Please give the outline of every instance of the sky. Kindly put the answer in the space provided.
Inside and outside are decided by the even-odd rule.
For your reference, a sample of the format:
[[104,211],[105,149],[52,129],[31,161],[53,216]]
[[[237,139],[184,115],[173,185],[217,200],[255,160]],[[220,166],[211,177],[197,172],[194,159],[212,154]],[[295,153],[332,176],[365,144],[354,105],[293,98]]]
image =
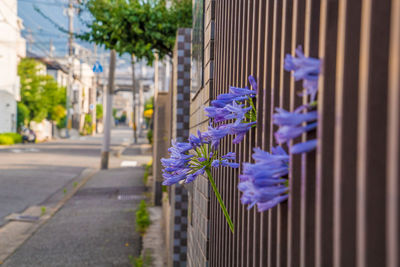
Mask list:
[[[52,42],[54,47],[53,56],[58,57],[65,57],[68,53],[68,34],[61,31],[51,22],[34,9],[36,7],[53,21],[65,29],[68,29],[68,18],[67,14],[68,0],[18,0],[18,15],[23,21],[24,29],[21,33],[27,42],[27,49],[37,55],[45,57],[50,56],[50,43]],[[129,77],[131,72],[130,59],[129,55],[124,55],[117,59],[117,75]],[[88,63],[93,65],[96,60],[100,60],[105,70],[108,66],[108,58],[109,52],[98,46],[97,51],[97,58],[93,54],[90,58]],[[74,33],[81,33],[86,30],[85,26],[75,13],[74,20]],[[94,45],[80,40],[73,40],[78,44],[94,52]],[[81,18],[86,20],[91,19],[87,13]],[[142,68],[140,65],[135,73],[140,73]]]

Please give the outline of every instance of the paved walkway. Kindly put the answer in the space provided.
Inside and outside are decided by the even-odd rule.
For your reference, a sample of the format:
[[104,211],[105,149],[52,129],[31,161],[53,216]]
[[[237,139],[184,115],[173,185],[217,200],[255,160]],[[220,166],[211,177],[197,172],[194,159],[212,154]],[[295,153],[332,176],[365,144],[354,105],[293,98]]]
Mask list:
[[11,256],[0,266],[13,267],[36,266],[46,267],[65,266],[130,266],[130,257],[135,257],[140,254],[141,246],[141,238],[135,231],[135,211],[140,200],[144,198],[144,193],[143,177],[144,169],[139,163],[145,162],[151,158],[142,154],[146,148],[137,150],[138,146],[132,146],[131,151],[137,155],[126,153],[121,157],[138,162],[138,167],[120,168],[114,168],[96,173],[63,207]]

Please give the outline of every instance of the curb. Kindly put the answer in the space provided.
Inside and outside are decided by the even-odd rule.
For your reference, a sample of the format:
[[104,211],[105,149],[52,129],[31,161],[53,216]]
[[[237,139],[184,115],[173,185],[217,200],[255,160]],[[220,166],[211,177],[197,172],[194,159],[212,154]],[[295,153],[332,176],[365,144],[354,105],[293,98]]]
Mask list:
[[[0,265],[4,263],[5,260],[15,253],[16,250],[22,245],[43,225],[56,213],[64,206],[66,202],[72,198],[78,190],[84,186],[99,170],[88,168],[83,170],[79,176],[71,181],[80,180],[76,186],[69,184],[69,186],[73,186],[73,188],[69,193],[65,193],[61,200],[54,204],[49,206],[49,210],[43,215],[35,222],[29,222],[11,219],[11,220],[0,228]],[[29,212],[40,210],[40,207],[36,206],[29,207],[23,212],[21,214],[30,216]]]

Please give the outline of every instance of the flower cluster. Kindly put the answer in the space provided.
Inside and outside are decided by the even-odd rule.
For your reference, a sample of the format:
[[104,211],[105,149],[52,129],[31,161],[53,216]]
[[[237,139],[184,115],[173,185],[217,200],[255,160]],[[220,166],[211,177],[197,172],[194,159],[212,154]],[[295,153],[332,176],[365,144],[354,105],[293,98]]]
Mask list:
[[239,190],[243,192],[241,199],[242,204],[249,204],[249,209],[253,207],[256,203],[258,207],[258,211],[264,211],[275,206],[279,203],[287,199],[288,194],[287,180],[280,178],[288,174],[288,167],[289,157],[282,147],[278,147],[272,148],[272,153],[265,152],[258,148],[255,148],[252,156],[255,161],[255,164],[247,163],[243,163],[243,174],[239,176],[240,182],[238,186]]
[[[287,144],[292,154],[304,153],[313,150],[317,144],[317,140],[311,140],[290,146],[290,141],[317,127],[317,112],[312,109],[314,105],[318,87],[318,78],[320,71],[320,60],[313,58],[308,58],[303,55],[301,47],[297,47],[296,52],[297,58],[290,55],[286,55],[284,68],[288,71],[293,71],[294,80],[303,80],[304,91],[299,96],[310,96],[311,103],[298,107],[293,113],[280,108],[276,108],[276,112],[273,116],[273,122],[280,127],[274,135],[278,144]],[[249,209],[256,204],[260,212],[270,209],[288,198],[288,182],[284,177],[288,176],[289,161],[289,157],[285,151],[281,146],[277,146],[269,153],[256,148],[252,156],[255,161],[255,164],[247,163],[243,163],[243,173],[240,177],[239,189],[242,193],[241,202],[249,205]]]
[[255,108],[252,100],[255,96],[257,92],[257,85],[254,78],[250,75],[249,80],[253,90],[246,88],[230,87],[230,93],[219,95],[216,100],[213,100],[210,107],[205,108],[208,117],[212,118],[216,124],[227,121],[233,121],[230,123],[223,124],[213,127],[211,122],[207,132],[203,132],[198,131],[198,135],[190,135],[188,141],[180,143],[173,141],[172,146],[168,151],[170,152],[170,158],[165,158],[161,159],[163,167],[163,185],[172,185],[178,183],[189,183],[193,181],[200,175],[207,174],[224,214],[231,229],[233,232],[233,224],[211,175],[211,168],[225,167],[238,168],[239,164],[235,162],[236,154],[232,152],[219,156],[217,149],[222,138],[228,135],[235,135],[233,142],[238,144],[249,130],[256,122]]
[[[317,112],[313,109],[318,88],[318,79],[320,72],[321,63],[319,59],[306,57],[305,58],[300,45],[296,50],[297,59],[291,55],[286,55],[284,67],[286,71],[293,71],[293,75],[296,81],[299,80],[303,80],[304,92],[299,96],[310,95],[310,103],[300,106],[292,113],[280,108],[276,108],[276,112],[273,116],[273,122],[280,127],[275,134],[275,138],[278,144],[287,143],[289,147],[289,141],[294,139],[300,136],[304,133],[312,130],[317,127]],[[317,143],[316,139],[296,144],[290,147],[290,152],[293,154],[305,153],[315,149]]]

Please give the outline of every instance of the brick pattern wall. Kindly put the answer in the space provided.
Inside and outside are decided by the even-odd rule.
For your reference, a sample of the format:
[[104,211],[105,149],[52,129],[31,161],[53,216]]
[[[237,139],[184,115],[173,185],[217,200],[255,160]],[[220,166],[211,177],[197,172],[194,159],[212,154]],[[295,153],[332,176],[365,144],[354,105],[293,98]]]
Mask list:
[[[188,267],[197,267],[208,266],[209,254],[208,256],[209,238],[209,206],[210,186],[208,180],[205,176],[199,176],[189,187],[189,205],[188,246]],[[208,124],[208,119],[203,111],[203,107],[208,105],[213,86],[214,50],[214,13],[215,1],[211,0],[204,0],[204,70],[204,86],[194,96],[191,101],[190,122],[190,133],[197,133],[197,130],[206,131]]]
[[[172,139],[182,142],[186,141],[189,136],[190,99],[191,47],[191,29],[178,29],[173,61],[173,82],[171,91],[172,111],[171,117],[172,121]],[[170,241],[169,248],[170,250],[168,262],[168,266],[186,266],[187,262],[187,235],[188,213],[188,196],[187,189],[181,185],[174,185],[170,187],[169,196],[171,206],[170,227]]]

